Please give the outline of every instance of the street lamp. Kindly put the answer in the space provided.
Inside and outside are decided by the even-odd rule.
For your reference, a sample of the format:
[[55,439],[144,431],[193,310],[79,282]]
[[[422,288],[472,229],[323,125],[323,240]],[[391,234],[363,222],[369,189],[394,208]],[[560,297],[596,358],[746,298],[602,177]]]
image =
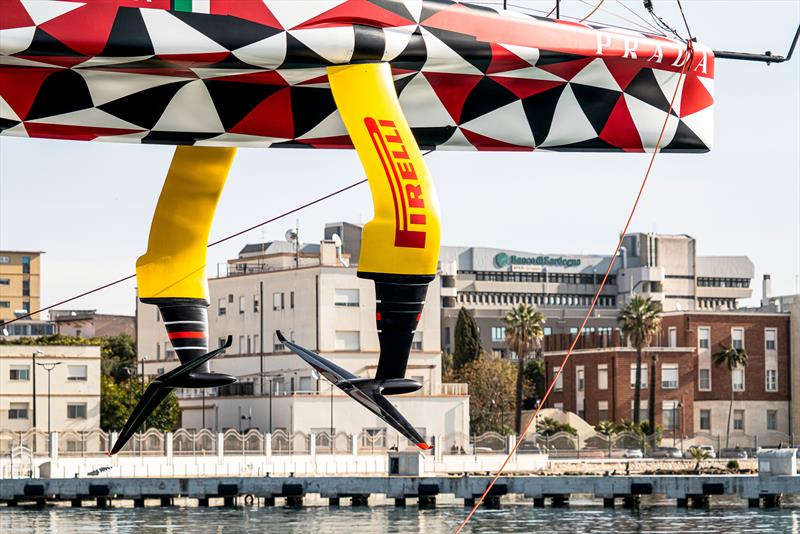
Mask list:
[[[145,386],[145,374],[144,363],[148,360],[148,356],[142,356],[141,363],[141,394],[140,399],[143,398]],[[140,432],[144,432],[146,430],[147,418],[145,418],[140,429]],[[140,453],[141,451],[141,444],[140,446]]]
[[40,366],[46,370],[48,379],[47,382],[47,399],[48,403],[47,418],[47,427],[48,437],[51,433],[51,373],[54,368],[63,362],[55,362],[53,363],[36,363],[36,365]]
[[32,428],[35,430],[37,426],[36,393],[36,356],[45,354],[40,350],[33,351],[32,358],[33,363],[32,368]]

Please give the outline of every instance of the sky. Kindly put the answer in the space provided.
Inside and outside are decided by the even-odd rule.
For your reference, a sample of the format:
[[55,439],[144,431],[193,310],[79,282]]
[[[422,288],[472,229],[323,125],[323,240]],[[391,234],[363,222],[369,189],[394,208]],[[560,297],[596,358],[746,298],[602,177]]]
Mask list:
[[[755,263],[754,300],[760,299],[762,273],[771,273],[774,295],[797,293],[800,275],[800,56],[781,65],[717,60],[715,90],[715,146],[709,154],[659,154],[630,231],[693,235],[700,255],[746,255]],[[0,137],[0,249],[43,250],[42,305],[53,303],[134,272],[136,258],[145,251],[150,221],[172,155],[173,147],[25,139]],[[612,253],[650,158],[643,154],[433,152],[426,158],[438,191],[442,216],[442,244],[484,246],[552,254]],[[213,241],[364,178],[355,151],[276,149],[240,149],[221,199],[210,236]],[[800,19],[799,1],[683,0],[691,30],[698,40],[714,49],[785,54]],[[209,250],[209,276],[248,243],[280,239],[298,218],[303,242],[319,242],[326,221],[368,222],[373,206],[366,184],[310,208]],[[134,282],[130,281],[63,306],[131,315],[135,308]],[[617,1],[607,0],[593,20],[629,26],[641,22]],[[654,1],[658,14],[683,33],[682,19],[671,0]],[[596,0],[563,0],[562,16],[584,17]],[[549,11],[554,2],[510,0],[510,4]],[[623,4],[644,17],[641,1]]]

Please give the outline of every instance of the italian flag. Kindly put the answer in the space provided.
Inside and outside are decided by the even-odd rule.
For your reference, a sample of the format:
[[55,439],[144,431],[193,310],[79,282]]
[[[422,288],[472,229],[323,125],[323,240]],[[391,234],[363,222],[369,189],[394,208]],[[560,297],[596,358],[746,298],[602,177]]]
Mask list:
[[203,13],[208,14],[210,13],[210,8],[211,0],[172,0],[172,10],[176,11],[185,12]]

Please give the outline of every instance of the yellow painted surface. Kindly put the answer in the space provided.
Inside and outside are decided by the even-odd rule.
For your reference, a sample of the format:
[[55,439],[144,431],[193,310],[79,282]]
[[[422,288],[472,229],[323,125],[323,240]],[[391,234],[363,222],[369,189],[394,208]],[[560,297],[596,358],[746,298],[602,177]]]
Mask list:
[[335,66],[327,69],[333,95],[338,109],[367,174],[374,205],[374,218],[364,226],[359,265],[359,272],[417,275],[433,275],[436,271],[440,242],[440,225],[438,201],[434,187],[421,153],[400,107],[388,63]]
[[140,298],[153,298],[176,297],[209,299],[206,272],[206,254],[210,229],[217,204],[235,155],[236,148],[180,146],[176,150],[154,214],[146,253],[138,259],[136,272]]

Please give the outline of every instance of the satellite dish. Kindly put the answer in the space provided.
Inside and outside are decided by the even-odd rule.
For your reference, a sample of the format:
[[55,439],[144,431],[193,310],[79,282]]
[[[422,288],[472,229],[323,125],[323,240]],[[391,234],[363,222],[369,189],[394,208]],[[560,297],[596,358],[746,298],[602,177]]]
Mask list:
[[9,334],[9,332],[7,328],[3,328],[2,333],[4,336],[8,336]]
[[332,240],[337,248],[341,248],[342,244],[342,240],[338,234],[334,233],[331,237]]
[[285,237],[286,241],[291,242],[295,242],[297,239],[297,235],[296,231],[292,229],[288,229],[285,233]]
[[680,303],[676,303],[676,307],[677,311],[682,311],[682,307]]
[[312,369],[312,375],[315,380],[319,380],[320,379],[320,375],[319,372],[314,369]]

